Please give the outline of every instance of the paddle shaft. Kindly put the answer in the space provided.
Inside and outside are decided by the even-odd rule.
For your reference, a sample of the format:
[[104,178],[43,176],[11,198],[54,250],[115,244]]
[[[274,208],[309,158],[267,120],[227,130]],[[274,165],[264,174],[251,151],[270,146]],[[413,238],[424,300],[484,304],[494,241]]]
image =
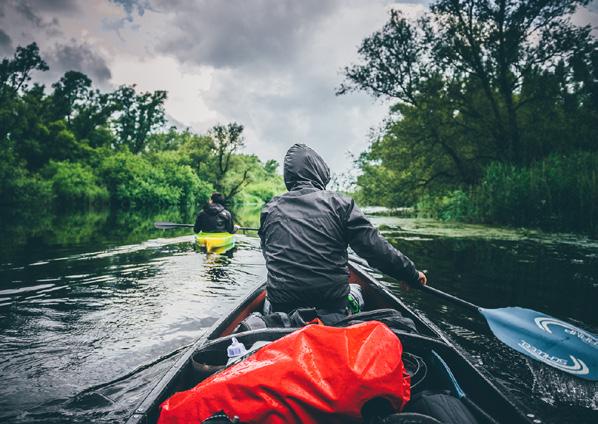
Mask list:
[[[187,228],[192,228],[195,226],[192,224],[183,224],[179,223],[163,222],[158,222],[154,223],[155,228],[164,229]],[[259,229],[260,228],[248,227],[240,227],[237,229],[245,231],[258,231]]]
[[154,226],[159,229],[165,229],[186,228],[191,228],[195,225],[191,224],[185,224],[166,222],[156,222],[155,221]]
[[[478,306],[474,304],[454,296],[432,287],[420,285],[418,288],[423,291],[430,293],[442,298],[449,300],[453,302],[464,306],[476,311],[481,310]],[[361,258],[351,254],[349,256],[350,260],[359,264],[363,266],[369,266],[366,261]]]
[[418,288],[425,292],[427,292],[448,300],[455,303],[462,305],[476,311],[480,311],[480,307],[472,303],[452,295],[444,292],[433,287],[423,285]]

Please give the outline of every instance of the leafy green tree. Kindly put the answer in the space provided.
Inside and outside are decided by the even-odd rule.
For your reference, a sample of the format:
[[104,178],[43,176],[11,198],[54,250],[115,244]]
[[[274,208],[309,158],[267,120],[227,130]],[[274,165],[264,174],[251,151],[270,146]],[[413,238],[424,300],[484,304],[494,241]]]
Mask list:
[[272,159],[267,161],[264,165],[264,169],[265,171],[268,176],[276,176],[278,171],[279,163],[275,160]]
[[135,85],[119,87],[112,95],[116,113],[112,120],[113,125],[117,138],[117,142],[118,146],[127,147],[132,153],[138,153],[144,150],[146,146],[147,138],[151,132],[162,126],[165,122],[164,102],[167,97],[167,92],[159,90],[152,93],[148,92],[138,94],[135,89]]
[[396,204],[411,202],[421,194],[475,184],[480,180],[486,166],[494,161],[528,164],[552,152],[583,148],[594,150],[598,148],[596,88],[597,50],[590,26],[578,27],[571,23],[570,17],[577,7],[587,4],[587,0],[505,1],[480,2],[473,0],[437,0],[431,7],[431,12],[411,23],[397,11],[391,11],[389,20],[381,29],[365,39],[359,49],[362,63],[345,68],[345,80],[338,89],[338,95],[357,90],[394,101],[388,123],[359,163],[364,171],[357,184],[366,184],[365,191],[385,193],[384,198]]
[[147,150],[151,152],[172,151],[180,149],[187,139],[189,137],[193,135],[188,129],[182,132],[172,125],[166,132],[157,132],[150,135],[147,140]]
[[52,100],[53,110],[56,119],[60,119],[64,118],[69,126],[71,126],[72,117],[75,111],[76,104],[86,98],[90,90],[92,83],[90,79],[83,73],[75,71],[67,71],[60,80],[52,85],[54,90],[51,96]]
[[198,135],[187,130],[178,135],[182,140],[179,150],[179,152],[185,159],[198,175],[201,178],[207,181],[214,180],[213,167],[214,162],[213,159],[214,148],[215,148],[213,139],[208,135]]
[[472,77],[479,85],[491,111],[493,138],[502,157],[512,162],[525,163],[534,158],[524,154],[518,119],[521,109],[527,102],[532,101],[538,93],[531,90],[521,90],[526,80],[543,70],[550,71],[561,63],[569,63],[578,51],[591,48],[591,26],[578,27],[571,23],[570,17],[577,7],[588,4],[589,0],[548,0],[539,2],[535,0],[481,2],[474,0],[440,0],[431,6],[433,20],[428,32],[434,59],[445,76],[461,81]]
[[13,96],[22,91],[26,91],[28,87],[28,83],[31,79],[31,74],[34,70],[45,71],[49,69],[48,65],[41,57],[39,53],[39,49],[36,43],[32,43],[25,47],[17,47],[14,57],[12,59],[4,58],[0,63],[0,98],[4,99],[7,96]]
[[75,105],[76,114],[72,119],[70,125],[71,128],[79,140],[86,140],[87,144],[93,147],[101,147],[112,146],[116,144],[116,138],[109,125],[109,120],[116,108],[112,98],[111,93],[102,93],[98,90],[89,90],[83,100]]
[[[22,93],[26,93],[28,89],[28,84],[31,79],[31,73],[36,70],[43,71],[47,70],[48,66],[41,57],[39,53],[39,48],[35,42],[25,47],[17,47],[16,51],[13,58],[4,58],[0,63],[0,142],[5,141],[11,134],[13,129],[21,120],[19,116],[19,110],[22,106],[18,96]],[[39,87],[35,90],[39,91]]]
[[244,145],[244,138],[242,134],[244,126],[235,122],[224,125],[216,125],[208,132],[214,142],[214,156],[215,167],[214,165],[215,178],[214,187],[228,198],[233,198],[249,181],[249,167],[247,167],[234,179],[227,178],[235,160],[235,155]]

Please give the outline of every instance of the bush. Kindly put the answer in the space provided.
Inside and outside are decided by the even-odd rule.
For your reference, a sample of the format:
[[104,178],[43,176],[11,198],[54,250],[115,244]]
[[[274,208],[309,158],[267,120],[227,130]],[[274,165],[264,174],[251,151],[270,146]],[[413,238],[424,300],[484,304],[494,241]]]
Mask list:
[[278,178],[276,179],[272,179],[250,183],[244,189],[242,194],[245,194],[243,201],[245,203],[265,203],[271,200],[275,196],[280,194],[286,191],[282,179]]
[[487,169],[481,184],[473,189],[472,200],[475,205],[473,215],[481,222],[542,227],[548,229],[582,231],[598,234],[598,153],[579,152],[568,156],[553,155],[528,167],[517,167],[500,164],[492,164]]
[[461,190],[454,190],[442,196],[433,196],[429,195],[423,197],[417,202],[416,207],[417,215],[421,217],[427,217],[449,221],[466,221],[471,219],[473,206],[469,195]]
[[51,185],[56,199],[60,205],[86,205],[99,204],[107,202],[109,195],[108,190],[100,182],[97,177],[89,167],[79,163],[50,161],[50,163],[43,168],[42,173],[48,180]]
[[53,199],[53,195],[51,183],[42,179],[38,176],[27,171],[23,163],[16,158],[11,149],[5,147],[0,150],[0,204],[5,205],[14,205],[27,206],[33,204],[41,207],[50,205]]
[[155,168],[160,170],[158,182],[165,186],[178,189],[178,202],[171,205],[183,208],[193,205],[206,203],[214,190],[211,184],[200,179],[190,166],[184,163],[179,154],[172,152],[163,152],[151,156],[151,163]]
[[447,220],[456,220],[508,225],[537,227],[549,230],[563,230],[589,233],[598,236],[598,153],[579,152],[565,157],[556,155],[533,163],[528,167],[517,167],[509,164],[495,163],[488,166],[480,183],[466,192],[459,190],[440,196],[425,196],[417,204],[418,215]]
[[100,174],[110,193],[111,201],[116,204],[124,206],[166,207],[173,206],[184,206],[207,201],[212,189],[211,185],[199,179],[189,166],[179,164],[174,160],[168,160],[164,158],[155,158],[151,161],[143,157],[127,152],[122,152],[103,159],[100,165]]

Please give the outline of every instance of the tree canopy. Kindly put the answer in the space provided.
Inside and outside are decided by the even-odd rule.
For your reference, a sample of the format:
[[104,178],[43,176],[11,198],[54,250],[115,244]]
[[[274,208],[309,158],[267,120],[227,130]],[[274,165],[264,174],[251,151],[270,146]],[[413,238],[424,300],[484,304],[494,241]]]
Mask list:
[[398,10],[392,10],[386,25],[363,41],[358,51],[362,62],[344,68],[345,80],[337,90],[338,95],[357,90],[393,101],[389,117],[380,136],[373,140],[369,150],[357,160],[362,172],[357,184],[363,193],[377,193],[386,205],[411,205],[424,194],[471,186],[479,182],[489,164],[495,162],[526,166],[556,152],[563,154],[580,150],[593,151],[598,150],[598,45],[590,26],[575,26],[570,17],[577,7],[588,4],[588,0],[528,0],[512,1],[438,0],[430,6],[430,12],[415,21],[407,20]]
[[37,45],[33,43],[25,47],[18,47],[12,58],[4,58],[0,63],[0,196],[0,204],[25,205],[32,201],[45,205],[55,204],[64,207],[108,203],[115,205],[157,207],[168,206],[195,207],[207,199],[212,190],[217,189],[231,198],[240,197],[247,201],[263,202],[283,190],[282,178],[275,173],[277,162],[262,163],[256,156],[244,154],[243,125],[236,123],[218,124],[205,134],[197,134],[187,129],[167,128],[164,104],[168,94],[164,91],[139,92],[135,85],[124,85],[111,92],[103,92],[94,87],[90,77],[78,71],[68,71],[52,85],[49,94],[43,85],[32,83],[32,71],[47,71],[48,66],[41,56]]

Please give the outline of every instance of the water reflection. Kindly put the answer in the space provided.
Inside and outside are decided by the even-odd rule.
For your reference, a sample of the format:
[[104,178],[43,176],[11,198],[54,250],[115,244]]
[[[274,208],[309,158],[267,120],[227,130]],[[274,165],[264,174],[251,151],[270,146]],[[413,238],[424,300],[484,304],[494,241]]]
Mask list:
[[[193,250],[193,239],[186,230],[165,232],[154,229],[153,222],[160,220],[187,222],[190,218],[175,213],[151,214],[118,214],[105,211],[61,216],[46,216],[36,223],[2,220],[1,238],[14,243],[3,243],[0,252],[0,368],[4,382],[0,394],[0,421],[35,422],[121,420],[175,358],[169,354],[195,339],[220,316],[231,303],[263,278],[263,267],[252,267],[236,272],[226,268],[241,267],[232,254],[227,256],[205,255]],[[256,263],[262,260],[257,243],[248,236],[241,236],[245,252],[240,259]],[[98,392],[84,392],[90,386],[101,385],[112,381]]]
[[[594,333],[598,333],[598,316],[595,311],[595,301],[598,297],[598,241],[578,237],[578,244],[574,243],[575,236],[524,231],[491,229],[485,234],[479,226],[458,225],[454,228],[431,221],[390,218],[374,218],[380,224],[386,225],[383,230],[393,244],[414,258],[420,267],[427,268],[431,285],[485,307],[520,306],[538,310],[573,323]],[[493,336],[485,321],[477,314],[419,292],[402,292],[396,281],[385,279],[392,289],[447,334],[475,365],[510,388],[515,397],[535,410],[544,422],[598,422],[598,384],[584,382],[550,369],[518,354],[501,343]]]
[[[175,360],[181,348],[195,340],[231,306],[265,278],[264,262],[255,233],[237,235],[236,248],[223,256],[196,251],[189,230],[164,231],[153,229],[153,221],[191,222],[193,218],[174,210],[156,215],[101,211],[63,216],[42,215],[39,220],[27,222],[14,216],[1,220],[0,237],[5,241],[0,248],[0,370],[4,383],[0,389],[0,422],[111,422],[124,420],[140,399]],[[391,241],[429,272],[431,282],[439,288],[487,307],[515,305],[541,310],[595,332],[598,322],[594,307],[598,292],[598,242],[578,237],[496,229],[477,226],[449,226],[432,221],[379,217],[373,219]],[[386,278],[385,283],[447,334],[472,362],[508,386],[519,400],[532,406],[546,422],[597,422],[595,388],[560,380],[495,340],[481,317],[418,292],[402,292],[397,282]],[[248,206],[234,213],[239,224],[257,227],[260,207]]]

